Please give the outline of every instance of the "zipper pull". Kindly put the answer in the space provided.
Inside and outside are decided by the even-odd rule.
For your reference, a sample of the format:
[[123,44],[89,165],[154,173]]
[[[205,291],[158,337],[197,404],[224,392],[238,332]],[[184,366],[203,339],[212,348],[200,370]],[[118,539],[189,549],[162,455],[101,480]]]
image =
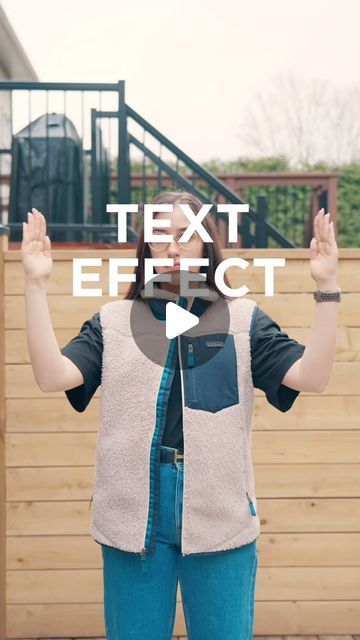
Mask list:
[[90,510],[91,504],[93,500],[93,493],[89,502],[89,506],[88,510]]
[[252,501],[247,491],[246,490],[246,495],[248,499],[251,513],[254,516],[256,516],[256,512]]
[[147,555],[147,549],[144,547],[141,551],[140,553],[141,569],[143,573],[147,573],[148,570],[147,565],[147,558],[146,553]]
[[195,363],[194,349],[192,343],[190,343],[188,344],[187,355],[187,363],[188,367],[193,367]]

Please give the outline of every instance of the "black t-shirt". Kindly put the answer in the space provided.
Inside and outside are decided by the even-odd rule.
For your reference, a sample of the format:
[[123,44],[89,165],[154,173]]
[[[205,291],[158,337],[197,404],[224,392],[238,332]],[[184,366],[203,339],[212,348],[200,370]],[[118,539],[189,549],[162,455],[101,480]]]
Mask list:
[[[288,336],[270,316],[257,307],[255,311],[250,332],[251,358],[251,368],[254,387],[263,390],[269,403],[279,410],[285,412],[289,410],[300,392],[280,383],[291,365],[303,355],[305,346]],[[103,342],[99,311],[92,318],[84,322],[78,335],[68,342],[61,350],[62,354],[69,358],[80,370],[84,379],[84,384],[65,392],[73,408],[80,412],[84,411],[101,382]],[[162,440],[164,446],[175,447],[183,453],[182,409],[180,370],[177,362],[168,404],[166,422]]]

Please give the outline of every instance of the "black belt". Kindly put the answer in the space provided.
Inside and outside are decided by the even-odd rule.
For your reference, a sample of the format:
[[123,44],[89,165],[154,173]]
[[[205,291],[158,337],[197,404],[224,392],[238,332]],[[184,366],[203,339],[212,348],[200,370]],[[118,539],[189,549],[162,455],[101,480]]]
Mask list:
[[160,458],[160,462],[168,463],[183,462],[184,456],[184,454],[179,452],[179,450],[175,448],[167,447],[162,446],[161,449]]

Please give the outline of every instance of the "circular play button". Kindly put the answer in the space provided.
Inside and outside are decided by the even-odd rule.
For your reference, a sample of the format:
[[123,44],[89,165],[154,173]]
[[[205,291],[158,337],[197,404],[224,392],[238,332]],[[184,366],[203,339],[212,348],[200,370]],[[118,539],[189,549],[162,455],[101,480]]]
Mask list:
[[[188,368],[203,365],[227,347],[230,317],[227,299],[223,298],[218,291],[208,286],[204,274],[197,274],[200,280],[194,281],[194,272],[189,280],[189,271],[174,270],[165,274],[171,276],[171,281],[164,283],[164,274],[158,274],[148,281],[140,293],[140,298],[133,300],[130,320],[132,336],[141,352],[154,363],[171,368]],[[174,290],[167,289],[164,285],[170,285]],[[173,347],[176,340],[177,348]]]

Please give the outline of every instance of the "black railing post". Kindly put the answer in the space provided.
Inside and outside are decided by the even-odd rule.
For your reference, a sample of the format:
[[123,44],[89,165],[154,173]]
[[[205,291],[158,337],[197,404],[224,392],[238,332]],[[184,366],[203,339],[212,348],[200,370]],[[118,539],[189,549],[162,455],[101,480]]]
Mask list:
[[255,225],[255,248],[268,248],[268,236],[266,226],[266,218],[268,210],[268,204],[266,196],[258,196],[257,199],[256,220]]
[[319,209],[324,208],[324,210],[325,214],[328,210],[328,192],[325,188],[325,190],[322,190],[319,197]]
[[242,248],[252,248],[252,237],[250,231],[250,218],[246,214],[242,214],[241,231],[241,244]]
[[118,122],[118,166],[117,181],[118,185],[117,202],[123,204],[130,203],[130,179],[129,156],[129,149],[127,127],[127,111],[125,101],[125,81],[118,81],[118,111],[119,115]]
[[[91,112],[91,220],[92,224],[96,224],[98,221],[98,207],[97,205],[98,201],[97,196],[97,150],[96,121],[96,109],[92,107]],[[92,242],[94,239],[92,236]]]

